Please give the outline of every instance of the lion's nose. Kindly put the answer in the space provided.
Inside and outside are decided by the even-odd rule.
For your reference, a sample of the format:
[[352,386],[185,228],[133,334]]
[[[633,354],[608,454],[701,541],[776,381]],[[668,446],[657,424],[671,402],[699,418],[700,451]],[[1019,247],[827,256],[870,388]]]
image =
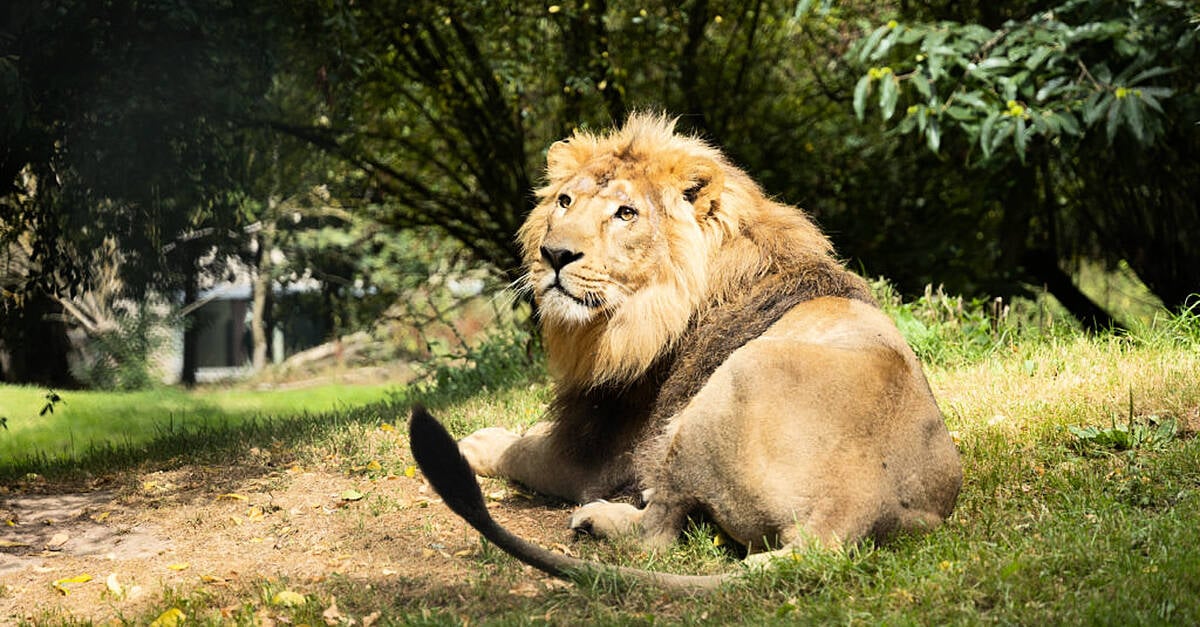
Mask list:
[[567,265],[581,258],[583,253],[567,249],[551,248],[543,246],[540,251],[542,258],[557,272]]

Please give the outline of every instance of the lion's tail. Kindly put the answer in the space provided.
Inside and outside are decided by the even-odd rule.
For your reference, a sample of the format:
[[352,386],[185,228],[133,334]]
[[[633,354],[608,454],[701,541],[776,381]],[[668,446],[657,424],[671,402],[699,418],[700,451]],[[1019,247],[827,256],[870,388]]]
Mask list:
[[592,570],[605,570],[624,577],[656,584],[665,588],[693,592],[710,590],[731,579],[730,575],[699,576],[670,574],[623,567],[608,566],[563,555],[538,546],[515,535],[497,523],[491,516],[473,472],[459,450],[456,442],[438,421],[420,404],[413,407],[410,425],[411,448],[416,461],[427,479],[448,506],[494,544],[524,562],[557,577],[570,579],[572,575]]

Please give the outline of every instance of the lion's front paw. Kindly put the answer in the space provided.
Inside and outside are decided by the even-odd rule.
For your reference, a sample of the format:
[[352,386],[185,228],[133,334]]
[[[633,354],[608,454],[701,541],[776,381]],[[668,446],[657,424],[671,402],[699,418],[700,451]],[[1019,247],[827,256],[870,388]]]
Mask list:
[[504,452],[518,440],[520,436],[506,429],[493,427],[479,430],[459,441],[458,445],[461,453],[476,474],[486,476],[500,476],[499,463]]
[[631,505],[622,503],[612,503],[601,499],[587,504],[574,511],[570,519],[569,526],[574,532],[604,537],[612,537],[631,533],[635,530],[642,517],[643,511]]

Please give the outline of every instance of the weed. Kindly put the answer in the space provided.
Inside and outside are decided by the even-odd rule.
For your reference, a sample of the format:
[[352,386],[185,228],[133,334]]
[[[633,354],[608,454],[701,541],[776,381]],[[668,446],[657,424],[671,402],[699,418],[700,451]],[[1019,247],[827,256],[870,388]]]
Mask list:
[[1164,418],[1154,415],[1136,418],[1134,414],[1133,394],[1130,390],[1127,420],[1125,424],[1118,424],[1114,415],[1109,427],[1103,429],[1093,426],[1068,426],[1068,430],[1075,439],[1071,441],[1072,446],[1079,452],[1092,455],[1126,451],[1135,452],[1141,450],[1155,451],[1164,449],[1177,435],[1178,429],[1176,419],[1169,417]]

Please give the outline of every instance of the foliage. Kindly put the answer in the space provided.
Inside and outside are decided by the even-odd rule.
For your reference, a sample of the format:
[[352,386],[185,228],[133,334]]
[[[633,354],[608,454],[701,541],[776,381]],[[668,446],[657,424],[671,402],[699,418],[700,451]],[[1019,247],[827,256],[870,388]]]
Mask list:
[[44,396],[46,402],[38,414],[40,416],[46,416],[48,413],[52,415],[57,404],[65,402],[60,395],[52,390],[48,390]]
[[84,356],[73,366],[72,373],[76,380],[90,389],[130,391],[152,388],[161,378],[153,358],[169,341],[168,326],[174,317],[156,312],[152,305],[120,311],[113,327],[96,332],[90,336]]
[[270,4],[115,1],[101,4],[74,0],[14,4],[0,30],[0,84],[7,105],[0,117],[0,252],[5,253],[5,290],[0,298],[0,325],[5,328],[4,349],[17,365],[4,379],[65,382],[67,345],[62,313],[53,301],[88,291],[94,277],[91,252],[115,241],[129,297],[139,299],[150,293],[193,292],[200,260],[207,255],[214,273],[241,239],[241,191],[237,178],[237,157],[247,137],[240,119],[254,107],[271,82],[271,32],[278,19]]
[[[910,21],[901,16],[871,28],[847,50],[846,62],[860,69],[851,101],[859,120],[865,120],[868,108],[878,108],[884,126],[898,137],[917,137],[924,147],[908,141],[906,155],[911,159],[919,149],[936,153],[945,186],[976,185],[999,202],[972,201],[977,225],[999,218],[993,233],[983,232],[983,239],[1001,244],[994,256],[998,271],[1017,279],[1044,284],[1090,328],[1114,325],[1114,321],[1072,285],[1060,267],[1082,258],[1100,260],[1113,266],[1125,262],[1169,308],[1181,308],[1200,281],[1194,251],[1183,243],[1196,235],[1197,162],[1189,156],[1200,143],[1200,129],[1193,124],[1200,110],[1190,70],[1200,55],[1196,7],[1186,2],[1118,2],[1107,0],[1071,0],[1043,7],[1030,7],[997,25],[947,21]],[[964,164],[972,170],[950,172],[956,164]],[[946,233],[948,237],[962,241],[966,233]]]
[[[4,290],[2,351],[13,356],[5,379],[45,379],[67,373],[64,313],[57,299],[89,288],[90,253],[109,239],[121,250],[129,296],[193,289],[201,269],[216,277],[231,254],[247,259],[263,286],[315,277],[321,284],[313,306],[330,338],[394,315],[428,316],[421,282],[486,263],[489,289],[519,277],[521,265],[513,234],[531,205],[546,146],[576,128],[607,126],[639,107],[680,113],[680,129],[710,138],[774,194],[809,211],[866,274],[889,276],[900,293],[919,297],[930,283],[972,299],[998,295],[1009,302],[1043,288],[1093,331],[1122,323],[1081,292],[1069,272],[1083,260],[1130,268],[1168,307],[1179,311],[1200,282],[1196,198],[1200,198],[1200,101],[1190,69],[1199,61],[1194,7],[1181,1],[1007,0],[1003,2],[657,1],[637,3],[571,1],[547,5],[385,0],[380,2],[169,2],[55,0],[18,6],[0,30],[0,90],[13,105],[0,114],[0,206],[0,284]],[[287,311],[265,297],[254,332],[261,341]]]
[[1192,15],[1182,2],[1133,3],[1127,10],[1108,11],[1107,3],[1072,0],[1021,21],[1011,21],[996,30],[976,24],[903,24],[893,19],[859,40],[849,53],[857,63],[892,61],[896,64],[872,67],[855,85],[853,105],[858,118],[864,118],[868,98],[876,89],[881,117],[890,121],[902,97],[910,103],[896,128],[898,132],[921,134],[932,151],[940,149],[942,133],[952,129],[965,135],[970,146],[981,154],[967,160],[987,161],[1000,149],[1024,162],[1031,142],[1054,142],[1064,148],[1081,134],[1101,129],[1110,145],[1122,130],[1143,147],[1156,143],[1166,130],[1164,104],[1178,91],[1162,79],[1184,70],[1171,51],[1194,49],[1200,42],[1198,31],[1187,23]]
[[475,344],[464,346],[458,351],[442,346],[424,366],[425,373],[412,388],[396,398],[400,403],[416,401],[431,404],[442,404],[488,392],[544,379],[545,366],[537,340],[527,325],[511,325],[499,329]]
[[983,298],[968,299],[947,294],[943,287],[927,286],[922,296],[905,300],[887,280],[877,279],[872,285],[875,294],[902,334],[923,362],[947,366],[979,361],[1024,340],[1037,341],[1073,333],[1074,328],[1060,309],[1040,294],[1035,302],[1023,298],[1008,303],[1002,298],[987,299]]
[[1075,437],[1074,446],[1079,450],[1086,453],[1098,453],[1114,451],[1127,451],[1140,449],[1153,450],[1163,450],[1176,436],[1178,431],[1176,422],[1172,419],[1159,419],[1155,417],[1148,417],[1145,421],[1137,422],[1131,421],[1123,426],[1114,422],[1109,428],[1101,428],[1094,426],[1068,426],[1070,433]]

